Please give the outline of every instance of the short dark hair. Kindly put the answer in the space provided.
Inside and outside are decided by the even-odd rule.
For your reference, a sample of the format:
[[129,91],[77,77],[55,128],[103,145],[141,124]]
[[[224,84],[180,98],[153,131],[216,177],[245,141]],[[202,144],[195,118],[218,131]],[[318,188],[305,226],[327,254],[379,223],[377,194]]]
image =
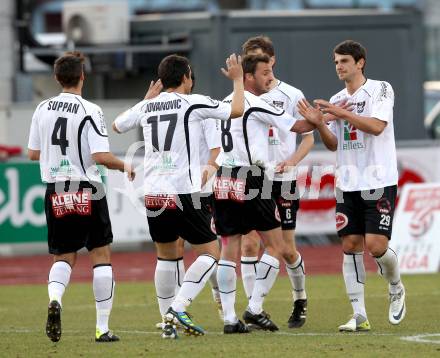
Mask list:
[[189,78],[192,71],[191,69],[189,60],[185,57],[174,54],[165,57],[160,63],[158,69],[158,76],[162,83],[164,89],[175,88],[181,85],[183,76]]
[[54,74],[57,80],[61,85],[63,87],[68,88],[77,86],[80,80],[81,76],[84,71],[84,64],[85,58],[82,53],[77,51],[67,52],[56,60],[54,64]]
[[348,55],[352,56],[356,63],[361,59],[364,59],[365,63],[363,69],[362,67],[362,72],[364,71],[366,64],[366,57],[367,53],[365,48],[359,43],[355,41],[351,40],[345,40],[337,45],[334,49],[333,52],[333,57],[335,53],[336,54],[343,55]]
[[242,59],[243,74],[245,75],[247,73],[255,74],[255,73],[258,63],[262,62],[265,63],[270,63],[270,58],[268,55],[264,54],[258,54],[256,55],[245,55]]
[[261,49],[263,53],[271,57],[275,55],[274,47],[272,42],[270,38],[266,36],[261,35],[259,36],[253,37],[248,39],[242,46],[242,50],[244,54],[246,54],[252,51],[256,50]]

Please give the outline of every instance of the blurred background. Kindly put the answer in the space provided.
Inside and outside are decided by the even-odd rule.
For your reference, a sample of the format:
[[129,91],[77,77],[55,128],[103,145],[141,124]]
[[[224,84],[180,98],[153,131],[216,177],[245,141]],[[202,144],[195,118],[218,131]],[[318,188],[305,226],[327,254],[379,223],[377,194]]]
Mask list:
[[[231,92],[230,83],[221,76],[220,70],[227,55],[240,52],[242,43],[249,37],[263,34],[271,37],[275,47],[277,62],[274,70],[276,77],[302,90],[308,99],[328,98],[342,88],[343,84],[336,79],[331,49],[346,38],[361,42],[368,50],[366,73],[368,78],[386,80],[392,84],[396,95],[394,116],[400,175],[400,189],[408,183],[431,183],[440,181],[440,152],[437,139],[440,135],[440,2],[436,0],[180,0],[51,1],[5,0],[0,3],[0,40],[3,48],[0,54],[0,229],[0,255],[46,253],[46,231],[43,202],[45,188],[40,181],[38,164],[28,162],[25,158],[31,116],[38,102],[57,94],[60,90],[53,78],[52,67],[54,60],[65,51],[77,49],[87,55],[86,80],[83,96],[102,106],[109,127],[116,115],[142,99],[150,81],[156,78],[156,68],[162,57],[177,52],[190,58],[196,77],[195,92],[221,99]],[[324,150],[316,137],[317,146],[303,163],[299,179],[306,191],[298,218],[299,244],[314,247],[337,243],[334,219],[333,171],[321,167],[335,164],[334,154]],[[123,250],[137,248],[149,240],[145,217],[137,207],[139,203],[128,195],[120,173],[108,173],[108,198],[115,237],[115,248]],[[122,157],[130,145],[141,138],[141,131],[121,136],[110,135],[111,150]]]

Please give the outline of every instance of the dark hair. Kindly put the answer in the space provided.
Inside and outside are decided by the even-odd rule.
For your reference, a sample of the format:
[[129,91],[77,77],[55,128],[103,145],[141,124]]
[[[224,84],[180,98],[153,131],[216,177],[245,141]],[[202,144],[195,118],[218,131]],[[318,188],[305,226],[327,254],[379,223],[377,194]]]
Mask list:
[[174,54],[165,57],[160,63],[158,69],[158,76],[162,83],[164,89],[175,88],[181,85],[183,76],[189,78],[191,70],[189,60],[185,57]]
[[63,87],[67,88],[76,87],[80,80],[81,76],[84,71],[84,64],[85,58],[82,53],[77,51],[67,52],[56,60],[54,64],[54,74],[57,80],[61,85]]
[[255,74],[255,73],[258,63],[262,62],[267,64],[270,63],[270,58],[268,55],[264,54],[259,54],[257,55],[245,55],[242,59],[243,74],[245,75],[247,73]]
[[361,59],[364,59],[365,63],[362,69],[362,73],[364,71],[366,64],[366,49],[359,43],[352,40],[345,40],[337,45],[334,49],[333,51],[333,55],[335,54],[344,55],[348,55],[352,56],[356,63]]
[[247,54],[252,51],[256,50],[261,49],[263,53],[271,57],[275,55],[274,47],[272,42],[270,38],[266,36],[260,35],[262,36],[258,36],[250,38],[242,45],[242,50],[244,54]]

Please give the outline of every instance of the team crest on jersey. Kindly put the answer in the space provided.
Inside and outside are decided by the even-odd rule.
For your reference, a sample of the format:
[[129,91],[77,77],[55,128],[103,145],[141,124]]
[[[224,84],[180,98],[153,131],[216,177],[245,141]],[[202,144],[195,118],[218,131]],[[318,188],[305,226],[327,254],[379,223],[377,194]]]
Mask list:
[[363,102],[358,102],[356,103],[356,107],[357,113],[362,113],[364,111],[365,107],[366,101],[361,101]]
[[336,214],[336,230],[339,231],[346,227],[348,224],[348,218],[345,214],[338,212]]
[[84,191],[84,192],[52,194],[51,197],[52,210],[55,217],[59,218],[63,217],[67,215],[73,215],[90,216],[92,211],[91,198],[91,193],[88,191]]
[[274,99],[273,104],[274,106],[282,109],[284,105],[284,102],[282,101],[275,101]]

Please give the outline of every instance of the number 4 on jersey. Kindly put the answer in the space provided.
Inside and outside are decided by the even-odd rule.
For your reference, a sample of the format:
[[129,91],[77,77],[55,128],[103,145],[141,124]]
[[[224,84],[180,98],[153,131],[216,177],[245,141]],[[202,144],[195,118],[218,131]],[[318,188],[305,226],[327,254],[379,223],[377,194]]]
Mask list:
[[[51,144],[60,146],[62,155],[66,155],[66,149],[69,145],[69,142],[66,137],[67,122],[67,118],[62,117],[58,117],[55,123],[53,132],[51,138]],[[59,135],[58,137],[58,133],[59,131]]]

